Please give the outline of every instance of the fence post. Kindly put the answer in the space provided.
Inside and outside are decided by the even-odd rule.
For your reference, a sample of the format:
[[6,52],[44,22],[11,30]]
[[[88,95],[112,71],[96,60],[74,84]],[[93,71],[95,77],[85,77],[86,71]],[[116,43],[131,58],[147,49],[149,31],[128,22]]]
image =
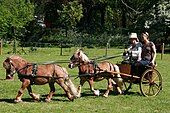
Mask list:
[[62,56],[62,49],[63,45],[61,41],[60,48],[60,56]]
[[110,45],[110,42],[112,38],[113,37],[109,38],[108,42],[107,42],[106,47],[105,58],[108,54],[108,49]]
[[17,45],[16,40],[14,36],[13,45],[13,53],[16,54],[16,53],[17,49],[16,51]]
[[1,38],[0,43],[0,55],[2,55],[2,51],[3,43]]
[[162,46],[161,59],[162,61],[164,52],[165,47],[163,46],[165,46],[163,42]]
[[105,56],[107,56],[108,50],[108,42],[106,46]]

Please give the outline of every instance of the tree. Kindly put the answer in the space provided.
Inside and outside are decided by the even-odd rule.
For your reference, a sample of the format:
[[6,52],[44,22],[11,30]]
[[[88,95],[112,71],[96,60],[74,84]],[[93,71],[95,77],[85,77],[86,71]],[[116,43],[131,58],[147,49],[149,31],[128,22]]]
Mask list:
[[65,5],[63,5],[63,8],[60,12],[59,10],[60,14],[60,21],[61,25],[63,23],[64,28],[65,26],[66,32],[66,37],[67,35],[67,30],[71,28],[74,28],[77,24],[77,22],[79,22],[83,15],[82,12],[83,14],[82,9],[83,11],[82,6],[83,5],[79,4],[80,3],[76,0],[75,0],[71,2],[67,2],[69,3]]
[[16,33],[15,34],[16,35],[20,35],[22,34],[21,30],[24,26],[28,22],[34,19],[34,5],[32,4],[27,0],[27,2],[26,2],[23,0],[4,0],[0,2],[0,36],[7,36],[7,34],[11,35],[12,37],[14,34],[12,33]]
[[170,42],[170,38],[169,40],[170,34],[169,30],[170,32],[170,5],[168,1],[160,1],[154,8],[153,12],[154,18],[151,20],[147,20],[149,21],[149,25],[152,29],[151,32],[153,33],[153,37],[152,37],[156,43],[160,44],[164,42],[165,44],[169,44]]
[[67,25],[65,26],[71,27],[75,27],[77,23],[78,22],[79,22],[83,15],[82,16],[83,11],[82,13],[83,8],[82,10],[82,5],[77,2],[79,1],[75,0],[72,2],[67,3],[69,4],[63,5],[63,8],[61,12],[60,13],[60,17],[61,21],[65,23]]
[[27,0],[28,1],[18,0],[4,0],[0,2],[0,11],[1,9],[0,16],[0,35],[4,37],[2,38],[7,38],[12,39],[14,44],[13,45],[13,53],[16,53],[16,38],[22,35],[22,30],[25,24],[31,20],[33,19],[34,11],[34,6]]

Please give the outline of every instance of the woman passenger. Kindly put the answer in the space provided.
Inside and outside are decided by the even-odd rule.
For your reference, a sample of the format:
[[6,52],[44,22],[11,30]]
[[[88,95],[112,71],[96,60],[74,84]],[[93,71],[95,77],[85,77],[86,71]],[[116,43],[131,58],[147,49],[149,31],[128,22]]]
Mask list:
[[139,63],[136,64],[141,65],[145,66],[148,65],[154,66],[155,65],[156,53],[156,48],[154,43],[150,41],[149,40],[149,34],[147,32],[143,32],[141,35],[141,41],[143,45],[142,48],[141,60],[137,62]]

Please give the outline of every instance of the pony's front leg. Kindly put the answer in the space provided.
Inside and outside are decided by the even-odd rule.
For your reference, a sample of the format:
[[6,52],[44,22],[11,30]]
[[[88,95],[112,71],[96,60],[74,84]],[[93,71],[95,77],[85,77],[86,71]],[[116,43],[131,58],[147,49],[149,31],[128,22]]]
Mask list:
[[82,85],[79,85],[77,89],[77,96],[78,98],[81,97],[81,89]]
[[35,100],[39,101],[40,97],[40,95],[38,94],[33,93],[32,90],[31,86],[30,84],[27,88],[29,95]]
[[52,97],[55,92],[55,88],[54,83],[49,83],[50,91],[48,95],[45,100],[46,102],[50,102]]
[[93,84],[94,86],[94,82],[93,78],[90,78],[88,81],[90,88],[90,89],[94,94],[95,96],[99,96],[99,90],[94,90]]
[[80,84],[77,89],[77,96],[78,98],[81,97],[81,88],[84,84],[86,81],[87,80],[83,77],[84,78],[80,78]]
[[107,78],[108,84],[107,89],[103,96],[106,97],[108,97],[110,90],[112,90],[113,86],[112,85],[112,79],[110,77],[108,80]]
[[19,103],[17,102],[22,102],[22,100],[21,99],[25,89],[30,85],[30,80],[26,79],[22,79],[21,82],[22,80],[22,85],[18,92],[18,93],[14,101],[14,102]]

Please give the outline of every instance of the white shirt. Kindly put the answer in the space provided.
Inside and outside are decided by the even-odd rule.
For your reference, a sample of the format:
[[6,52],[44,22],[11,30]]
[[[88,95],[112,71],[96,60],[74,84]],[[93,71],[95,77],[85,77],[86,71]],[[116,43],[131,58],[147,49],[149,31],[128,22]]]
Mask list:
[[126,54],[127,55],[123,56],[124,60],[129,60],[130,57],[132,57],[132,60],[136,61],[140,61],[141,59],[142,48],[142,44],[139,42],[138,41],[135,45],[135,46],[131,44],[128,48],[127,51],[129,51],[127,52],[131,54]]
[[135,60],[140,61],[141,59],[142,48],[142,44],[139,42],[138,42],[134,45],[136,46],[130,45],[130,47],[128,49],[129,53],[133,54],[132,55],[132,59]]

